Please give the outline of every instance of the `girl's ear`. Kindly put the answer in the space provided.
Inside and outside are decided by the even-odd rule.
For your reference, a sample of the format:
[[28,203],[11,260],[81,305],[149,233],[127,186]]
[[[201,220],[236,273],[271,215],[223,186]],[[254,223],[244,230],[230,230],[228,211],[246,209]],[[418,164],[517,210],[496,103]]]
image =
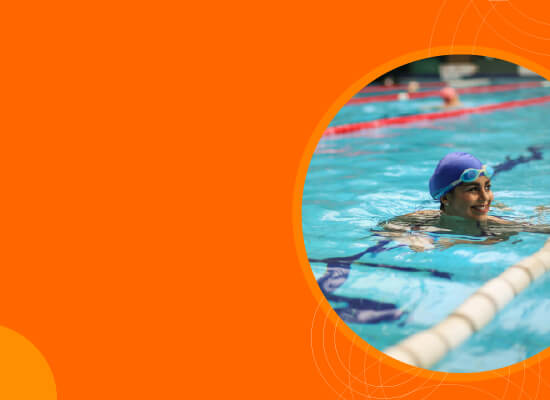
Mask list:
[[450,192],[447,193],[440,198],[440,201],[445,205],[447,205],[450,199]]

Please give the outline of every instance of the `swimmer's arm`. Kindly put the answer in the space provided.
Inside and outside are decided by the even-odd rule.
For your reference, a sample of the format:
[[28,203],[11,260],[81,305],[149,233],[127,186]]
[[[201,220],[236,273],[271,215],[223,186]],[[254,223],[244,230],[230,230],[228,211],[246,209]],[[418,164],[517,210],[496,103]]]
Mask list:
[[524,222],[516,222],[503,219],[498,217],[490,216],[489,220],[494,223],[506,225],[514,225],[513,229],[517,227],[518,232],[519,231],[533,233],[539,233],[550,234],[550,225],[546,224],[542,224],[536,225]]
[[426,250],[434,249],[434,239],[428,235],[422,234],[412,234],[407,232],[399,231],[387,232],[389,231],[383,231],[375,233],[379,236],[390,238],[392,241],[408,246],[412,250],[416,252],[422,252]]
[[536,233],[550,234],[550,225],[545,224],[543,225],[534,225],[526,223],[522,223],[521,225],[520,223],[520,227],[523,232]]
[[414,226],[418,224],[426,225],[426,218],[429,217],[440,216],[440,210],[421,210],[411,213],[394,217],[389,220],[383,222],[378,225],[385,230],[394,231],[407,231],[411,230],[411,226]]
[[508,237],[491,237],[486,239],[482,241],[467,240],[461,239],[456,239],[440,238],[438,242],[437,241],[437,246],[443,248],[448,248],[454,245],[461,244],[489,245],[492,245],[504,241],[508,240]]

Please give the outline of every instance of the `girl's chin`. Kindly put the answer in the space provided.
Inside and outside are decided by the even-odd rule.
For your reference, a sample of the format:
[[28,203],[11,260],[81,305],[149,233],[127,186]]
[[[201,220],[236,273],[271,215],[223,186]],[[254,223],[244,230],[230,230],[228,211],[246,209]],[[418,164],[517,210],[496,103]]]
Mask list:
[[469,216],[469,219],[477,220],[478,221],[482,221],[487,220],[488,216],[488,214],[481,214],[475,215],[473,214]]

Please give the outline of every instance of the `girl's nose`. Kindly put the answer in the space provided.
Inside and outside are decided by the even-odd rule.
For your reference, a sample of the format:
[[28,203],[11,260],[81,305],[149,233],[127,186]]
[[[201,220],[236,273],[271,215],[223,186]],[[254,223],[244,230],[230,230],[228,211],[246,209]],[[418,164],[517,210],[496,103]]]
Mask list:
[[480,191],[480,197],[484,200],[486,200],[490,198],[490,192],[482,188]]

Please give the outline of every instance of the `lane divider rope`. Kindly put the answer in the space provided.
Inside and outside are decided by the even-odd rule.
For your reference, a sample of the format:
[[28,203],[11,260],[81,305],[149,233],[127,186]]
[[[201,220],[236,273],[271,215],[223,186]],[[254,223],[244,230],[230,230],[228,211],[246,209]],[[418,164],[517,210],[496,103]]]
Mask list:
[[460,108],[444,111],[429,113],[425,113],[396,117],[392,117],[369,121],[348,124],[330,127],[325,130],[324,135],[329,135],[346,134],[368,129],[377,128],[390,125],[404,124],[422,121],[431,120],[454,117],[474,113],[480,113],[512,108],[517,107],[534,105],[544,103],[550,101],[550,95],[546,96],[532,98],[485,105],[474,107],[464,108]]
[[487,282],[441,322],[429,329],[419,332],[384,350],[386,355],[411,365],[423,368],[428,368],[438,362],[451,350],[457,347],[473,334],[481,329],[492,320],[501,309],[505,306],[516,296],[546,272],[550,271],[550,240],[549,238],[541,249],[510,267],[497,277]]

